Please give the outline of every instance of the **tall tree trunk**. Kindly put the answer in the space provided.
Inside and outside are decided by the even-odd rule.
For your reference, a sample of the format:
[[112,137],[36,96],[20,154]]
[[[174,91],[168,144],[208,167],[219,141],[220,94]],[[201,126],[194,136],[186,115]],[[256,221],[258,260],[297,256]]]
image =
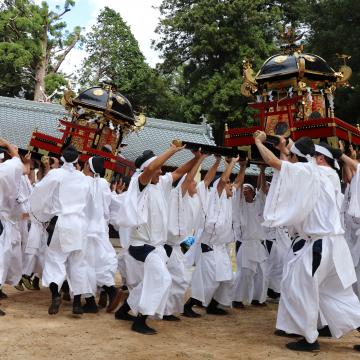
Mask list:
[[36,69],[35,74],[35,82],[34,101],[46,101],[45,88],[45,79],[47,68],[48,63],[47,50],[47,28],[45,28],[44,31],[44,37],[41,41],[42,56],[40,61]]

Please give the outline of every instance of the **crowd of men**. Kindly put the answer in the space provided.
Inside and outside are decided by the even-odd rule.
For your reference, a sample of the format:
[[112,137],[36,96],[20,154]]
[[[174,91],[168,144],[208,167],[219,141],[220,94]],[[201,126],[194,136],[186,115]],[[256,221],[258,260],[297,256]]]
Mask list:
[[[286,345],[289,350],[319,352],[318,335],[339,338],[350,331],[360,328],[359,276],[360,240],[360,171],[356,157],[346,155],[342,143],[337,150],[324,143],[316,144],[309,138],[302,138],[294,143],[279,136],[279,158],[265,145],[266,133],[259,131],[254,134],[256,145],[266,165],[274,168],[271,183],[266,181],[265,165],[261,166],[256,186],[245,182],[246,161],[215,156],[213,164],[201,181],[195,181],[202,163],[207,156],[198,149],[190,160],[172,172],[162,173],[162,167],[169,159],[184,148],[173,144],[163,153],[156,156],[151,150],[144,151],[135,161],[137,170],[128,183],[109,184],[104,178],[104,158],[91,156],[85,164],[79,165],[77,149],[70,145],[64,149],[60,160],[50,159],[34,174],[34,162],[28,154],[20,158],[17,147],[0,137],[0,185],[0,300],[7,297],[1,286],[8,284],[20,289],[40,290],[39,284],[50,289],[51,300],[48,315],[58,314],[62,301],[73,301],[73,314],[96,313],[101,306],[108,312],[115,311],[115,319],[131,322],[131,329],[142,334],[157,334],[147,323],[148,316],[168,321],[180,321],[179,315],[195,319],[202,317],[195,309],[203,306],[208,314],[225,316],[231,307],[239,309],[249,306],[266,306],[267,299],[279,303],[275,335],[300,339]],[[109,223],[119,232],[121,248],[117,255],[109,239]],[[342,162],[342,180],[347,189],[343,195],[338,169],[338,159]],[[115,287],[115,276],[119,270],[123,288]],[[232,272],[232,250],[236,254],[236,273]],[[221,164],[223,171],[218,175]]]

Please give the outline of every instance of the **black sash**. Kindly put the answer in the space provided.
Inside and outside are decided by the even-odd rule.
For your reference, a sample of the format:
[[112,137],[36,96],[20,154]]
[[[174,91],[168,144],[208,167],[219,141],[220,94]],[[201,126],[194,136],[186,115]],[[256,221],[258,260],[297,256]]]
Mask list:
[[1,220],[0,221],[0,237],[2,234],[3,230],[3,226]]
[[268,251],[269,255],[271,252],[271,250],[273,245],[273,241],[267,240],[266,241],[266,247]]
[[138,261],[145,262],[147,256],[154,250],[155,250],[155,247],[150,245],[145,244],[141,246],[132,246],[132,244],[129,248],[129,253],[132,257]]
[[241,246],[242,242],[240,241],[236,241],[236,245],[235,243],[236,249],[236,254],[237,254]]
[[202,253],[204,253],[209,252],[214,250],[208,245],[201,243],[201,247]]
[[47,245],[49,246],[50,245],[53,234],[58,218],[58,216],[54,216],[50,221],[46,229],[46,230],[48,233]]
[[312,263],[312,276],[313,276],[320,265],[322,256],[322,239],[319,239],[314,242],[312,249],[313,258]]
[[164,248],[169,259],[171,255],[171,254],[173,250],[172,246],[168,245],[169,244],[164,244]]

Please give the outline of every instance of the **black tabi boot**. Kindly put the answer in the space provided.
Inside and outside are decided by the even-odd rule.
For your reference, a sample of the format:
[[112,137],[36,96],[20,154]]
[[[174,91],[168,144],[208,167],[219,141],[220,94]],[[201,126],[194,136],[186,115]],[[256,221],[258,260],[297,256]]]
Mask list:
[[71,301],[70,292],[70,290],[69,285],[67,281],[64,281],[63,286],[62,284],[61,290],[63,294],[62,299],[65,301]]
[[86,303],[82,308],[84,313],[98,313],[98,307],[96,303],[95,298],[94,296],[90,296],[92,297],[85,298]]
[[122,292],[121,289],[118,289],[114,286],[103,286],[103,288],[106,292],[109,298],[109,304],[106,309],[106,312],[111,312],[117,308],[124,297]]
[[355,345],[354,344],[353,349],[360,352],[360,345]]
[[232,303],[232,307],[238,309],[244,309],[245,307],[243,303],[238,301],[233,301]]
[[316,341],[313,343],[308,343],[303,337],[303,339],[296,341],[298,342],[293,342],[286,344],[286,347],[291,350],[295,351],[310,352],[318,352],[320,351],[320,347],[318,341]]
[[223,309],[217,307],[219,303],[214,299],[212,299],[210,303],[206,309],[206,311],[208,314],[217,315],[226,315],[229,313]]
[[73,301],[73,307],[72,314],[76,316],[82,315],[83,313],[83,309],[81,303],[81,295],[75,295]]
[[328,326],[327,325],[321,329],[318,329],[319,337],[332,337],[332,335],[330,330]]
[[268,305],[264,302],[262,303],[261,303],[257,300],[252,300],[251,305],[259,307],[264,307]]
[[146,315],[138,314],[132,325],[132,326],[131,330],[145,335],[153,335],[157,333],[158,332],[154,329],[148,326],[146,323],[147,316]]
[[115,312],[115,319],[120,320],[131,321],[135,321],[136,317],[130,314],[129,313],[129,312],[131,309],[126,300],[123,305]]
[[6,315],[6,313],[0,309],[0,316],[2,316]]
[[52,296],[52,301],[48,309],[48,314],[50,315],[54,315],[58,313],[61,302],[61,297],[59,291],[58,293],[58,288],[57,284],[53,283],[50,284],[50,289]]
[[99,297],[98,306],[100,308],[105,308],[107,305],[108,300],[108,296],[106,292],[104,291],[106,290],[102,290],[100,293]]
[[169,321],[176,322],[182,320],[178,317],[173,315],[164,315],[163,318],[164,321]]
[[32,283],[33,287],[33,290],[40,290],[40,278],[36,276],[33,279]]
[[277,329],[274,331],[274,335],[282,337],[293,338],[298,338],[303,336],[297,334],[291,333],[286,333],[286,332],[282,330]]
[[201,315],[193,311],[192,307],[199,304],[199,303],[202,305],[200,301],[191,297],[187,300],[187,301],[184,306],[184,311],[182,314],[183,316],[191,318],[197,318],[201,317]]

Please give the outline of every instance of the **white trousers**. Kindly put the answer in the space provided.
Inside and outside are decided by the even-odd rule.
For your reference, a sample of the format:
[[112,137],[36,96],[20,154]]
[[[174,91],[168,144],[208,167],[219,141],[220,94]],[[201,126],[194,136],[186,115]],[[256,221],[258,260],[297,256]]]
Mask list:
[[80,250],[73,251],[65,254],[61,248],[59,239],[54,232],[50,245],[47,249],[45,257],[45,263],[43,272],[42,283],[44,287],[49,287],[52,282],[58,285],[59,290],[65,280],[68,280],[70,291],[72,295],[91,294],[92,292],[92,288],[88,276],[88,270],[84,251]]
[[173,245],[171,255],[167,263],[167,268],[172,278],[172,282],[170,292],[167,303],[165,308],[164,315],[172,315],[178,313],[182,313],[184,306],[184,300],[186,291],[189,285],[189,280],[186,273],[185,266],[185,259],[184,255],[181,250],[180,245]]
[[136,260],[129,254],[126,255],[126,271],[128,284],[130,292],[128,303],[131,309],[135,314],[140,313],[144,315],[155,316],[162,318],[169,297],[172,280],[166,265],[167,260],[167,256],[163,247],[159,246],[147,256],[144,263]]
[[95,297],[97,291],[97,287],[107,286],[111,286],[115,285],[115,275],[118,263],[116,253],[105,233],[103,236],[87,236],[85,255],[88,268],[88,275],[92,289],[92,293]]
[[313,276],[313,263],[315,258],[313,246],[315,241],[308,240],[302,248],[285,263],[283,277],[281,285],[281,296],[278,311],[276,328],[289,333],[295,333],[304,336],[308,342],[313,343],[318,337],[317,326],[320,312],[322,324],[327,323],[333,336],[338,338],[360,326],[360,303],[351,286],[344,288],[336,271],[333,259],[333,245],[331,239],[324,239],[322,243],[321,262]]
[[3,232],[0,237],[0,285],[7,284],[14,286],[18,284],[22,276],[22,257],[21,238],[21,234],[19,228],[19,224],[4,220],[2,220]]
[[213,298],[215,300],[221,305],[229,307],[232,303],[233,279],[229,279],[228,281],[216,281],[216,264],[214,251],[209,251],[201,253],[201,254],[194,271],[191,283],[191,297],[192,297],[202,302],[204,306],[208,306]]
[[244,257],[241,252],[243,247],[241,244],[236,257],[237,268],[235,276],[233,294],[233,300],[239,302],[246,304],[250,304],[252,300],[256,300],[262,303],[266,301],[268,285],[268,264],[266,260],[260,261],[258,262],[247,259],[244,265]]

